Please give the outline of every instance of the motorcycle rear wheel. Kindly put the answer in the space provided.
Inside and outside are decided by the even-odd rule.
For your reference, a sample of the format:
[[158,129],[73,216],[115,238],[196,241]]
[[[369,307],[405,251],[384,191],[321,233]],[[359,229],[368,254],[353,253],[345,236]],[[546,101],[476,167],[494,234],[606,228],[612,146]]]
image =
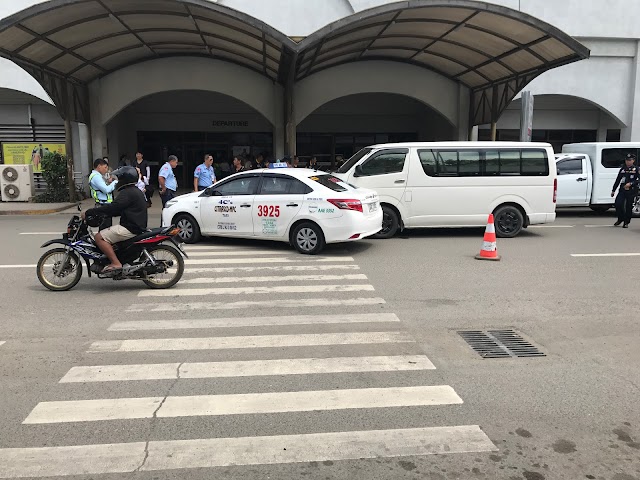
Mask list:
[[[37,273],[38,279],[43,286],[52,291],[67,291],[74,287],[80,280],[82,276],[82,262],[78,255],[73,251],[69,252],[64,248],[54,248],[44,253],[39,260],[37,266]],[[62,267],[62,262],[65,262],[65,256],[67,265],[59,271],[55,271]]]
[[142,281],[149,287],[155,289],[165,289],[173,287],[182,277],[184,272],[184,261],[180,252],[174,247],[165,244],[161,244],[148,249],[148,253],[157,261],[172,261],[173,265],[164,273],[153,274]]

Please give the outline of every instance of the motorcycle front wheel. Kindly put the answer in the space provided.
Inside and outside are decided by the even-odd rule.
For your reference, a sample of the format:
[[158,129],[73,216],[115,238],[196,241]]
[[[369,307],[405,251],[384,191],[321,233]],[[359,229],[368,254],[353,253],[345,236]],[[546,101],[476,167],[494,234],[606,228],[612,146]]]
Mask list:
[[82,274],[82,265],[81,260],[77,254],[72,251],[68,251],[64,248],[55,248],[44,253],[39,260],[37,266],[37,276],[41,284],[48,289],[54,291],[66,291],[71,289],[80,281]]
[[182,277],[184,272],[184,261],[180,252],[174,247],[167,245],[161,244],[148,249],[148,253],[158,262],[172,262],[172,265],[168,267],[164,273],[159,273],[153,274],[142,281],[149,287],[155,289],[165,289],[173,287]]

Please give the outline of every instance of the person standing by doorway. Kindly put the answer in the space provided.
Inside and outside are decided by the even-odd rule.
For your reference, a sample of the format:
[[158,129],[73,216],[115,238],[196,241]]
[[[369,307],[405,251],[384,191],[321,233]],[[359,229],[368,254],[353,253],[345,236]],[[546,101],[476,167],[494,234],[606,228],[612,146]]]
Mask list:
[[638,193],[638,189],[640,182],[638,167],[635,165],[636,157],[633,153],[628,153],[625,159],[625,166],[620,169],[611,193],[612,198],[615,194],[615,190],[620,186],[615,202],[615,206],[618,219],[613,226],[618,226],[623,222],[623,228],[628,228],[632,217],[633,202]]
[[151,169],[149,164],[143,157],[143,155],[139,150],[136,154],[136,160],[133,166],[139,169],[142,175],[142,179],[145,185],[147,204],[148,208],[152,206],[151,198],[152,193],[153,195],[153,190],[150,186],[150,179]]
[[233,170],[232,172],[233,174],[245,171],[245,167],[243,163],[242,157],[238,156],[234,156],[233,161]]
[[[89,177],[89,185],[91,195],[95,202],[95,207],[112,203],[113,201],[113,192],[117,186],[118,181],[112,179],[115,177],[109,177],[109,180],[104,180],[109,168],[108,162],[104,158],[95,160],[93,164],[94,168]],[[112,217],[105,217],[98,229],[103,230],[112,226]]]
[[213,166],[213,156],[209,154],[205,154],[203,163],[197,166],[194,172],[194,192],[202,191],[212,185],[216,182],[216,177]]
[[170,155],[166,163],[161,168],[158,175],[159,186],[160,188],[159,192],[163,208],[165,208],[167,202],[173,198],[174,198],[178,187],[177,180],[173,170],[178,166],[178,158],[174,155]]

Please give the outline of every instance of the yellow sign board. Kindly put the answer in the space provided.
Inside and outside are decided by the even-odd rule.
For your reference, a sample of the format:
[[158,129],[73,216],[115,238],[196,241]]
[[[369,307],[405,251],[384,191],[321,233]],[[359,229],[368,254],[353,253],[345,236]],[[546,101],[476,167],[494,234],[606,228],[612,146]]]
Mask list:
[[2,142],[2,155],[5,165],[33,164],[33,172],[41,172],[41,159],[48,153],[55,153],[66,154],[66,148],[65,144],[22,143],[6,143]]

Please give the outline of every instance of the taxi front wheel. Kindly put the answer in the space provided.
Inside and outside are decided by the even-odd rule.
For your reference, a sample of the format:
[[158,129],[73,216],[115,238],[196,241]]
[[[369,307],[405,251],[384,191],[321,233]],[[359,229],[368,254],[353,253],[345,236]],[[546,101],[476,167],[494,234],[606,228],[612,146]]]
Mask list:
[[296,226],[291,233],[291,242],[298,252],[305,254],[317,254],[325,247],[325,241],[323,233],[319,226],[310,222],[305,222]]
[[190,244],[198,242],[200,239],[201,235],[199,226],[197,222],[191,215],[185,214],[179,214],[173,219],[173,224],[180,228],[179,236],[184,243]]

